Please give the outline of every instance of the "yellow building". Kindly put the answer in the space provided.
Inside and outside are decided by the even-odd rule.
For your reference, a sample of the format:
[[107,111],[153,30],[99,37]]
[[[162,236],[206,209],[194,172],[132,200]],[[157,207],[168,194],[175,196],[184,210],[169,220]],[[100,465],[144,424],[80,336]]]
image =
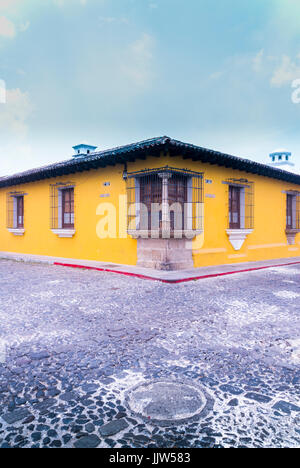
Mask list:
[[300,176],[272,167],[177,141],[166,136],[101,152],[87,145],[74,146],[75,156],[70,160],[7,177],[0,178],[0,253],[13,253],[64,259],[90,260],[170,270],[300,256]]

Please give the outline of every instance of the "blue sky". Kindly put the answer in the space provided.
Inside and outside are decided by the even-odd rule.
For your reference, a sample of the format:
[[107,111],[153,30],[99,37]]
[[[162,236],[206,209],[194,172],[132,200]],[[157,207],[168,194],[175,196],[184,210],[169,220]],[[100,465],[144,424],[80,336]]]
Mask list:
[[293,152],[293,156],[300,169],[300,105],[292,102],[292,82],[300,77],[300,4],[297,0],[154,0],[30,0],[0,0],[0,80],[6,81],[6,104],[0,104],[0,176],[71,157],[73,145],[86,141],[103,149],[165,134],[181,140],[264,162],[268,161],[268,153],[279,147],[284,147]]

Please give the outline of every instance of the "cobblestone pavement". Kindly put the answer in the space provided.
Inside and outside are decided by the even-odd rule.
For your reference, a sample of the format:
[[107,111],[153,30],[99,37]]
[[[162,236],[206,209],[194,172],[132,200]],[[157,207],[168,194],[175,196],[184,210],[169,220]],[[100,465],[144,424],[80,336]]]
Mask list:
[[[59,267],[0,261],[0,447],[179,447],[300,447],[300,266],[273,268],[264,271],[174,285],[169,285],[92,271],[67,269]],[[126,392],[140,383],[158,379],[184,381],[200,386],[213,400],[212,410],[201,419],[167,427],[156,426],[131,414],[125,403]]]

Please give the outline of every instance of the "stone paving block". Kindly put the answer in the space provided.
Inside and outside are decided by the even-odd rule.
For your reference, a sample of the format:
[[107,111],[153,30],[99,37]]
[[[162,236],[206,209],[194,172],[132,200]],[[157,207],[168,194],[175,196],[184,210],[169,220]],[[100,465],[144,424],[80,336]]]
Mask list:
[[74,443],[74,447],[78,449],[86,449],[97,448],[99,445],[101,441],[96,435],[88,435],[90,436],[83,437]]
[[265,395],[254,393],[252,393],[250,392],[245,395],[245,398],[256,401],[260,403],[269,403],[273,399]]
[[123,430],[128,429],[129,425],[124,419],[120,419],[111,422],[105,425],[101,426],[99,430],[101,434],[103,437],[112,436],[117,434]]
[[17,422],[21,421],[31,416],[31,413],[26,409],[17,409],[17,410],[10,412],[9,412],[2,416],[2,419],[9,424],[13,424]]
[[278,401],[273,407],[274,409],[279,410],[287,414],[291,414],[291,412],[300,412],[300,407],[285,401]]

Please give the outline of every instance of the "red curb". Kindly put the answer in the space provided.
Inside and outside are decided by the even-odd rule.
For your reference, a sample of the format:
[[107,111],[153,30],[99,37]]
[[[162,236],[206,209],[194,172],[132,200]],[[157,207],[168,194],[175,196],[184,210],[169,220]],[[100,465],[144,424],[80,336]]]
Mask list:
[[196,281],[204,279],[227,276],[236,274],[263,270],[271,268],[276,268],[280,267],[296,265],[300,264],[300,260],[299,262],[288,263],[282,264],[259,267],[242,270],[232,271],[223,273],[219,273],[208,275],[201,276],[197,277],[192,277],[179,280],[166,280],[152,277],[135,273],[131,273],[102,268],[92,267],[80,265],[72,264],[68,264],[56,262],[54,264],[55,266],[59,266],[72,268],[85,269],[113,273],[136,278],[148,280],[157,281],[164,283],[171,284],[177,284],[187,282]]
[[97,271],[107,272],[119,274],[126,276],[134,277],[142,279],[165,282],[167,282],[168,283],[172,281],[158,279],[143,275],[127,272],[118,271],[109,269],[93,267],[86,266],[73,264],[67,264],[55,262],[54,265],[56,266],[60,266],[74,268],[85,269]]

